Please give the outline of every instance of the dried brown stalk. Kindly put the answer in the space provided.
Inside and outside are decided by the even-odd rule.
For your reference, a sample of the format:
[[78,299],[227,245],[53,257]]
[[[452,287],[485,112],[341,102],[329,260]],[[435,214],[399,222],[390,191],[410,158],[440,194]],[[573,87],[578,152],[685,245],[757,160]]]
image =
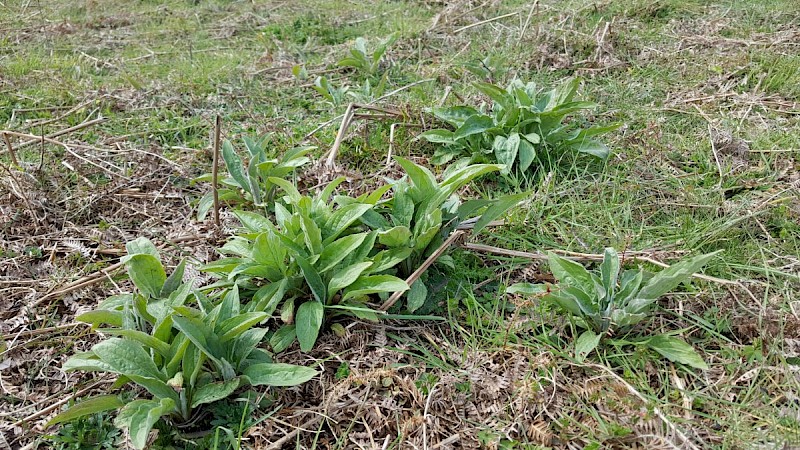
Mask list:
[[19,167],[19,163],[16,157],[16,155],[13,147],[7,134],[2,132],[3,138],[8,149],[9,154],[13,165]]
[[[445,240],[439,248],[424,261],[422,265],[413,272],[405,281],[410,286],[450,247],[459,237],[467,232],[463,230],[456,230]],[[399,299],[403,295],[404,291],[400,291],[393,294],[380,306],[379,310],[385,311],[392,307]]]
[[[106,118],[98,118],[93,120],[82,123],[56,132],[45,136],[36,136],[34,135],[32,139],[21,143],[17,146],[18,149],[40,142],[43,137],[47,140],[51,140],[56,137],[86,128],[109,120]],[[25,137],[25,135],[19,133],[20,137]],[[26,135],[29,137],[32,135]]]

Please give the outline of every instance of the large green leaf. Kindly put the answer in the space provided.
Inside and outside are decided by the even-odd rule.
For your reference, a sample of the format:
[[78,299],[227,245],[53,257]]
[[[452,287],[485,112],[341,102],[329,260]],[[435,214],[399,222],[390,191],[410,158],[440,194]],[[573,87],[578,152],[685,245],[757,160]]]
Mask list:
[[230,318],[217,325],[217,334],[221,335],[220,342],[223,343],[236,338],[242,333],[258,323],[267,319],[268,315],[263,312],[246,312]]
[[580,264],[551,252],[548,252],[548,259],[550,268],[555,278],[561,282],[578,286],[584,291],[591,294],[595,289],[594,282],[589,272]]
[[241,368],[244,361],[250,357],[257,347],[264,339],[268,330],[265,328],[251,328],[244,331],[234,339],[232,349],[229,350],[229,359],[233,364],[237,370]]
[[186,263],[186,259],[182,259],[179,264],[170,276],[166,280],[161,290],[159,297],[167,297],[171,294],[178,289],[178,288],[182,283],[185,270]]
[[707,370],[708,366],[692,347],[687,343],[681,339],[673,336],[663,335],[658,335],[652,337],[645,342],[646,345],[671,361],[685,364],[698,369]]
[[495,136],[494,142],[492,148],[496,157],[498,162],[505,165],[503,172],[508,173],[512,168],[518,154],[520,143],[520,137],[518,133],[512,133],[508,138],[501,136]]
[[426,286],[421,279],[417,279],[411,286],[407,294],[407,302],[406,306],[408,311],[412,313],[424,305],[427,298],[428,291]]
[[606,299],[613,299],[615,295],[616,286],[620,268],[620,260],[616,251],[612,248],[606,248],[604,251],[604,256],[603,261],[600,266],[601,277],[601,281],[606,291]]
[[453,134],[453,138],[457,141],[473,135],[483,133],[495,127],[494,120],[490,117],[485,115],[474,115],[465,121],[463,125],[458,128]]
[[375,293],[405,291],[410,288],[402,279],[389,275],[374,275],[372,276],[362,276],[347,288],[344,293],[343,300],[347,299]]
[[320,273],[324,273],[333,268],[354,251],[359,248],[369,233],[360,233],[346,236],[335,241],[327,245],[321,254],[317,265]]
[[463,125],[466,120],[473,116],[481,114],[480,112],[474,108],[467,106],[453,106],[455,107],[441,108],[433,108],[432,112],[435,117],[457,128]]
[[256,386],[262,385],[273,386],[295,386],[307,382],[316,376],[318,372],[312,368],[294,365],[279,363],[264,363],[252,365],[245,369],[244,374],[249,380],[251,385]]
[[191,340],[193,344],[199,348],[207,357],[219,365],[221,365],[221,350],[212,330],[205,324],[202,321],[192,318],[175,315],[173,319],[175,326]]
[[610,154],[610,150],[607,145],[596,140],[588,139],[576,143],[570,144],[570,148],[578,152],[592,155],[601,159],[606,159]]
[[153,243],[148,239],[144,237],[140,237],[126,243],[126,250],[128,255],[121,258],[121,262],[125,262],[132,256],[138,254],[147,254],[153,256],[160,261],[159,252]]
[[302,271],[303,275],[315,298],[319,302],[324,302],[327,298],[327,294],[326,287],[320,275],[308,261],[303,257],[299,255],[295,255],[295,260]]
[[230,141],[226,140],[222,144],[221,151],[226,167],[230,175],[243,190],[251,194],[251,189],[241,158],[236,153]]
[[115,395],[104,395],[87,399],[71,407],[67,410],[57,415],[45,424],[45,428],[61,423],[68,422],[78,418],[97,413],[120,408],[125,404]]
[[158,298],[166,280],[166,273],[159,259],[150,254],[136,254],[130,256],[125,262],[130,278],[143,295],[154,298]]
[[324,244],[328,244],[337,238],[349,227],[354,223],[368,211],[372,209],[372,205],[358,203],[354,203],[342,207],[336,210],[327,220],[323,228]]
[[290,182],[284,179],[275,177],[269,177],[268,181],[278,186],[285,192],[292,202],[299,202],[302,197],[296,187]]
[[269,276],[266,278],[273,280],[280,278],[286,271],[286,263],[287,249],[282,244],[279,237],[270,231],[259,235],[253,243],[252,250],[252,258],[259,264],[264,266]]
[[280,302],[283,299],[288,286],[288,279],[285,278],[277,282],[274,282],[259,288],[253,296],[253,301],[247,306],[254,311],[262,311],[270,316],[273,313]]
[[454,193],[459,189],[477,177],[487,173],[502,170],[505,166],[496,164],[474,164],[459,169],[450,174],[441,184],[432,196],[426,196],[419,208],[415,213],[415,221],[420,222],[440,208],[443,203]]
[[339,269],[331,279],[328,285],[328,300],[331,300],[334,295],[340,290],[349,286],[358,279],[361,274],[368,268],[374,264],[370,261],[353,264]]
[[500,87],[490,83],[482,82],[476,82],[472,84],[480,91],[489,97],[503,108],[508,110],[508,106],[514,102],[513,98],[507,91]]
[[506,293],[511,294],[536,295],[548,293],[547,285],[541,284],[535,284],[522,282],[520,283],[516,283],[508,287],[505,291]]
[[398,247],[407,246],[412,236],[411,230],[407,226],[401,225],[384,231],[379,232],[378,240],[381,244],[391,248],[392,247]]
[[95,345],[92,350],[99,358],[102,361],[112,368],[116,373],[127,376],[136,375],[166,381],[166,377],[158,369],[150,356],[139,343],[132,341],[119,338],[110,338]]
[[301,221],[301,225],[303,232],[303,238],[307,248],[311,254],[315,255],[321,253],[324,249],[321,230],[314,220],[308,215],[302,214],[300,215]]
[[121,336],[137,342],[147,347],[152,349],[165,358],[169,357],[170,352],[170,348],[169,344],[146,333],[137,330],[127,329],[101,328],[97,331],[108,334]]
[[116,311],[105,309],[97,309],[95,310],[86,312],[75,317],[76,320],[82,322],[91,324],[94,326],[101,324],[108,324],[117,327],[122,327],[125,313],[122,311]]
[[543,297],[543,300],[552,302],[573,315],[578,317],[582,317],[583,311],[580,306],[578,299],[561,291],[555,291]]
[[644,285],[636,296],[638,298],[655,300],[673,289],[683,282],[689,279],[692,275],[703,267],[722,250],[711,253],[697,256],[688,260],[682,261],[671,266],[658,273],[654,276]]
[[308,301],[300,305],[297,311],[295,320],[296,330],[296,334],[302,351],[306,352],[312,349],[316,341],[323,322],[324,314],[324,308],[323,304],[317,301]]
[[449,130],[443,129],[432,129],[419,134],[417,137],[419,138],[426,139],[428,142],[446,144],[452,144],[455,142],[454,137],[454,132]]
[[575,346],[575,357],[579,362],[583,362],[586,356],[594,350],[600,342],[601,336],[590,330],[586,330],[576,339]]
[[276,353],[280,353],[290,346],[296,340],[296,327],[293,323],[292,325],[285,325],[277,330],[270,338],[269,342],[273,352]]
[[437,184],[435,176],[426,168],[404,158],[395,156],[394,158],[401,166],[408,175],[422,198],[429,197],[435,193]]
[[410,227],[413,219],[415,207],[414,201],[406,188],[406,184],[398,184],[397,187],[392,204],[392,216],[396,224],[403,226]]
[[120,428],[127,428],[130,436],[131,443],[135,449],[142,449],[146,446],[149,433],[153,426],[161,416],[174,411],[176,406],[174,401],[170,399],[161,399],[160,401],[154,400],[135,400],[125,405],[115,420],[115,425]]
[[377,253],[373,258],[373,265],[364,273],[371,274],[375,274],[390,269],[406,259],[412,254],[413,250],[412,248],[396,248],[394,249],[384,250]]
[[234,392],[240,386],[240,378],[233,378],[225,381],[209,383],[202,386],[193,393],[191,407],[194,408],[202,404],[208,404],[226,398]]
[[179,394],[170,386],[164,381],[139,375],[128,374],[123,377],[143,387],[155,397],[153,398],[162,398],[171,399],[176,402],[180,402]]
[[80,352],[71,356],[62,366],[62,370],[67,371],[81,370],[91,372],[115,372],[114,367],[102,361],[93,352]]
[[531,196],[531,192],[522,192],[522,193],[507,195],[494,200],[489,208],[485,211],[474,225],[471,234],[474,236],[489,224],[510,209]]
[[244,227],[253,232],[261,232],[272,229],[273,225],[269,219],[260,214],[252,212],[239,210],[234,210],[234,213]]
[[524,172],[529,168],[536,157],[536,151],[534,145],[529,141],[528,134],[525,139],[521,139],[518,146],[519,154],[519,171]]

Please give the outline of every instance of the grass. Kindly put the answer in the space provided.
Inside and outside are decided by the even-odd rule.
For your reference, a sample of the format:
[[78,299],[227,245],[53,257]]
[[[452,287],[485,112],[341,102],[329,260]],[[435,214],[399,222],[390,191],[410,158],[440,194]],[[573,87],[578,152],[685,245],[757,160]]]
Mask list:
[[[449,86],[448,104],[483,101],[469,83],[487,79],[502,85],[515,77],[549,86],[573,74],[584,77],[582,96],[603,105],[591,120],[626,123],[606,139],[616,152],[605,165],[566,157],[525,206],[510,213],[507,226],[483,232],[480,242],[522,251],[565,250],[599,254],[605,246],[677,256],[725,249],[704,273],[742,283],[734,287],[699,281],[667,299],[641,333],[679,330],[712,367],[703,374],[630,347],[602,346],[582,364],[573,357],[574,326],[537,301],[500,295],[506,283],[549,275],[545,264],[456,250],[454,270],[438,269],[440,304],[427,307],[452,319],[446,325],[409,323],[354,327],[345,338],[324,335],[319,353],[288,358],[342,358],[328,363],[319,383],[295,393],[306,409],[324,407],[331,419],[312,423],[286,442],[296,448],[369,446],[435,445],[457,434],[457,444],[497,448],[686,446],[677,428],[698,448],[773,448],[800,443],[800,418],[796,415],[800,276],[800,187],[798,181],[800,55],[797,49],[799,3],[790,0],[610,1],[587,5],[580,1],[501,2],[478,8],[480,2],[353,1],[345,8],[335,0],[276,3],[211,0],[66,2],[0,2],[0,129],[36,134],[53,132],[102,115],[108,121],[62,137],[68,143],[92,146],[77,151],[101,169],[56,147],[33,145],[17,150],[20,167],[0,172],[2,251],[0,287],[5,387],[0,425],[12,446],[44,441],[31,426],[47,414],[15,427],[6,427],[54,403],[56,390],[73,394],[92,381],[58,372],[70,334],[53,333],[23,346],[13,336],[72,322],[74,314],[117,289],[119,279],[75,292],[30,312],[24,306],[49,291],[96,270],[127,240],[141,234],[164,241],[191,234],[203,237],[172,247],[204,261],[214,255],[206,225],[192,222],[192,203],[205,189],[188,182],[211,167],[210,136],[216,114],[222,117],[225,135],[235,141],[243,133],[271,133],[274,154],[307,140],[322,152],[332,145],[345,104],[332,108],[310,86],[320,73],[337,86],[361,87],[360,75],[334,67],[358,35],[375,42],[398,30],[401,39],[387,51],[388,91],[402,90],[378,103],[404,111],[407,122],[431,124],[424,110],[438,104]],[[370,183],[384,166],[390,122],[361,122],[343,143],[338,163]],[[313,417],[296,414],[287,427],[269,417],[253,426],[242,442],[255,446],[279,438]],[[419,130],[399,128],[393,144],[394,154],[428,158],[435,147],[412,139]],[[491,195],[513,188],[493,179],[470,189]],[[310,77],[300,81],[290,73],[294,65],[304,65]],[[349,397],[374,405],[370,412],[347,403]],[[743,142],[750,151],[744,160],[730,150]],[[9,168],[8,152],[0,145],[0,164]],[[348,364],[349,375],[335,377],[342,361]],[[316,174],[303,175],[314,185]]]

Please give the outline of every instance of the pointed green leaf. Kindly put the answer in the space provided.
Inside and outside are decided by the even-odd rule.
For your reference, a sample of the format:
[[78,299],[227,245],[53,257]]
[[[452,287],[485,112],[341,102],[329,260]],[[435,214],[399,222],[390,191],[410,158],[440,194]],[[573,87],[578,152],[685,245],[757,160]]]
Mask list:
[[592,352],[596,348],[600,341],[602,335],[599,335],[590,330],[586,330],[578,337],[575,343],[575,356],[578,362],[583,362],[588,354]]
[[301,351],[306,352],[310,351],[313,347],[316,341],[323,322],[324,314],[324,306],[319,301],[307,301],[298,308],[295,321],[297,337],[301,347]]
[[600,267],[601,277],[601,281],[606,290],[606,298],[609,299],[614,298],[616,289],[617,279],[619,275],[620,267],[620,260],[616,251],[612,248],[606,248],[604,251],[604,257]]
[[688,280],[692,275],[703,267],[722,250],[711,253],[697,256],[693,258],[679,262],[661,271],[651,278],[642,288],[636,296],[638,298],[655,300],[673,289],[683,282]]
[[475,236],[490,223],[502,215],[510,209],[531,196],[531,192],[522,192],[522,193],[503,196],[493,201],[488,209],[483,213],[478,221],[474,224],[471,235]]
[[234,210],[234,213],[244,227],[253,232],[262,232],[273,228],[273,226],[269,219],[260,214],[248,211]]
[[115,425],[121,428],[127,428],[130,436],[131,442],[134,448],[138,449],[142,449],[146,446],[149,433],[153,426],[161,416],[169,413],[175,409],[175,402],[170,399],[161,399],[160,401],[154,400],[136,400],[128,404],[123,408],[115,421]]
[[110,338],[97,344],[92,348],[92,352],[98,356],[100,360],[112,368],[116,373],[128,376],[133,375],[138,375],[166,381],[166,377],[158,369],[148,353],[142,348],[141,344],[136,342],[118,338]]
[[78,321],[91,324],[94,326],[101,324],[107,324],[116,327],[122,327],[123,325],[124,312],[120,311],[115,311],[104,309],[96,309],[98,310],[89,311],[79,315],[74,318]]
[[529,168],[536,157],[536,151],[532,143],[525,139],[521,139],[518,146],[519,154],[519,171],[524,172]]
[[162,265],[158,258],[150,254],[136,254],[130,256],[125,262],[130,278],[143,295],[154,298],[158,298],[166,280],[166,274]]
[[408,311],[412,313],[424,305],[427,298],[428,292],[426,285],[421,280],[417,279],[411,286],[407,294],[407,302],[406,306]]
[[169,344],[146,333],[136,330],[126,329],[101,328],[97,330],[107,334],[121,336],[137,342],[145,346],[154,350],[163,357],[169,357],[170,349]]
[[452,144],[455,142],[454,137],[454,132],[449,130],[443,129],[432,129],[419,134],[417,137],[419,139],[424,139],[428,141],[428,142],[444,144]]
[[205,384],[195,391],[192,399],[191,408],[194,408],[202,404],[208,404],[226,398],[234,392],[239,386],[240,382],[240,378],[234,378],[229,380]]
[[494,128],[495,124],[491,117],[484,115],[474,115],[466,120],[463,125],[458,128],[453,134],[453,139],[457,141],[473,135],[483,133],[490,129]]
[[390,247],[398,247],[407,246],[412,236],[411,230],[405,226],[397,226],[388,230],[379,232],[378,237],[378,241],[383,245]]
[[456,128],[462,126],[466,120],[473,116],[481,114],[480,112],[474,108],[467,106],[454,106],[456,107],[440,108],[433,108],[432,112],[436,118],[448,123]]
[[104,395],[91,398],[78,403],[54,417],[45,424],[44,428],[48,428],[53,425],[72,421],[78,418],[97,413],[120,408],[125,404],[115,395]]
[[516,283],[508,287],[505,291],[508,294],[513,294],[534,295],[547,293],[547,286],[543,284],[538,284],[526,283]]
[[219,324],[216,331],[218,335],[221,335],[220,342],[223,343],[236,338],[242,333],[268,318],[267,314],[263,312],[248,312],[237,315],[226,320]]
[[340,269],[331,279],[328,285],[328,293],[329,301],[340,290],[349,286],[358,279],[363,272],[374,263],[368,261],[351,265]]
[[707,370],[708,366],[692,347],[687,343],[681,339],[676,337],[665,335],[657,335],[647,340],[646,345],[671,361],[685,364],[698,369]]
[[284,325],[275,332],[269,340],[270,345],[274,353],[280,353],[289,347],[296,339],[296,325]]
[[333,268],[350,254],[360,247],[369,233],[360,233],[346,236],[328,244],[321,254],[317,264],[320,273],[324,273]]
[[325,284],[324,284],[320,275],[306,259],[299,255],[295,255],[295,260],[299,266],[308,285],[317,302],[324,302],[327,298],[327,293]]
[[222,144],[221,152],[228,172],[240,187],[246,192],[251,193],[249,181],[245,173],[244,167],[241,158],[236,153],[230,141],[224,140]]
[[159,252],[153,243],[148,239],[144,237],[140,237],[126,243],[126,250],[128,255],[122,258],[121,261],[124,262],[128,260],[131,256],[139,254],[145,254],[153,256],[160,262]]
[[374,275],[372,276],[362,276],[347,288],[343,297],[342,301],[355,297],[371,294],[385,292],[395,292],[408,290],[409,286],[403,280],[391,275]]
[[594,282],[589,272],[580,264],[551,252],[548,252],[548,259],[550,268],[555,278],[563,283],[570,283],[579,286],[585,292],[594,292]]
[[500,136],[495,137],[493,145],[493,150],[498,162],[506,166],[503,172],[507,173],[511,170],[516,160],[518,154],[520,142],[520,137],[518,133],[513,133],[507,138]]
[[279,363],[264,363],[252,365],[245,369],[244,374],[249,380],[251,385],[256,386],[262,385],[273,386],[294,386],[305,383],[316,376],[318,372],[312,368],[294,365]]
[[182,259],[179,264],[173,272],[166,280],[162,288],[159,296],[163,298],[167,297],[173,292],[181,285],[183,281],[183,277],[185,270],[186,263],[186,259]]

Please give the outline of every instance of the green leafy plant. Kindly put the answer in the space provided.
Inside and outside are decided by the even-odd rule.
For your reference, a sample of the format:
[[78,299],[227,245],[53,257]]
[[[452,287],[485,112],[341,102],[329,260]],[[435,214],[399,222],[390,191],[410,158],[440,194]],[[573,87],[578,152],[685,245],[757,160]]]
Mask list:
[[[124,403],[115,395],[102,395],[84,401],[55,417],[49,424],[57,424],[90,414],[113,409],[120,409],[115,421],[115,426],[128,430],[133,447],[144,448],[151,427],[162,417],[181,423],[191,421],[196,408],[225,398],[242,386],[291,386],[305,382],[317,373],[311,368],[273,363],[270,355],[258,346],[268,330],[253,327],[267,318],[266,313],[242,311],[237,288],[229,290],[217,305],[182,281],[183,263],[167,278],[157,250],[149,240],[141,238],[127,244],[128,255],[123,259],[138,292],[110,297],[95,310],[77,317],[81,321],[90,323],[102,333],[117,336],[106,339],[93,346],[91,350],[73,355],[63,366],[64,371],[79,370],[117,374],[117,386],[133,383],[145,389],[153,397]],[[197,301],[198,309],[186,305],[189,299]]]
[[106,413],[97,413],[77,418],[62,425],[56,433],[45,437],[45,439],[52,448],[58,450],[113,450],[121,447],[124,440],[120,430],[114,426],[111,417]]
[[[356,39],[353,47],[349,49],[349,55],[338,61],[337,66],[354,69],[360,76],[355,87],[346,84],[336,85],[323,75],[316,78],[313,87],[319,94],[333,106],[337,107],[345,103],[347,96],[352,97],[355,102],[369,102],[382,95],[388,81],[388,73],[384,72],[380,77],[381,63],[386,51],[397,39],[399,34],[393,33],[379,43],[371,52],[368,48],[368,42],[363,36]],[[307,76],[301,67],[293,71],[296,78],[301,79]]]
[[491,83],[477,82],[473,85],[493,101],[492,109],[487,113],[469,106],[459,106],[433,109],[433,114],[439,119],[451,125],[455,129],[434,129],[421,133],[419,137],[444,146],[435,153],[433,160],[434,164],[444,164],[455,158],[464,158],[470,162],[495,162],[506,165],[505,174],[514,171],[523,173],[551,160],[567,150],[588,154],[605,159],[610,153],[609,147],[594,138],[620,127],[618,123],[607,125],[582,128],[579,121],[569,116],[582,111],[594,109],[597,105],[590,102],[574,100],[580,83],[579,79],[572,79],[557,88],[547,91],[539,90],[533,82],[524,84],[517,78],[504,89]]
[[357,198],[338,196],[331,200],[334,189],[344,178],[331,183],[315,197],[301,195],[291,183],[278,179],[272,179],[287,195],[275,204],[275,223],[260,214],[242,211],[235,212],[247,231],[229,241],[221,250],[222,254],[234,255],[205,266],[203,270],[223,275],[228,282],[246,285],[254,291],[248,309],[271,315],[280,305],[282,319],[288,324],[276,332],[271,341],[276,351],[281,351],[297,338],[303,351],[311,350],[325,320],[340,314],[353,315],[364,319],[377,320],[377,314],[366,305],[369,295],[389,293],[409,289],[404,281],[386,272],[411,254],[411,249],[376,250],[375,244],[380,232],[370,230],[360,221],[388,189],[388,186]]
[[[273,200],[276,186],[269,178],[285,178],[293,174],[296,169],[306,164],[311,160],[306,156],[314,147],[299,147],[290,150],[278,158],[269,158],[266,153],[265,146],[268,137],[264,136],[258,139],[244,137],[243,141],[248,152],[248,161],[246,165],[228,140],[223,141],[221,151],[229,177],[220,180],[223,187],[219,189],[218,193],[220,201],[236,205],[250,204],[259,208],[267,208]],[[198,206],[198,220],[203,220],[213,205],[213,192],[208,192],[200,200]],[[211,181],[211,174],[206,174],[193,181]]]
[[315,79],[313,87],[318,93],[334,107],[338,107],[344,103],[349,90],[349,86],[336,86],[326,77],[320,76]]
[[[560,283],[556,288],[551,289],[544,285],[520,284],[510,286],[507,293],[547,293],[542,299],[551,302],[575,318],[578,326],[586,330],[576,341],[576,355],[583,358],[597,346],[601,338],[613,328],[616,334],[627,332],[635,325],[649,317],[653,305],[662,296],[686,281],[709,262],[718,252],[698,256],[677,263],[653,275],[640,268],[622,271],[619,256],[613,248],[606,248],[599,273],[588,272],[581,264],[552,253],[548,254],[549,264],[554,276]],[[632,343],[648,346],[670,360],[703,369],[708,367],[688,344],[679,338],[668,335],[655,335]]]
[[[374,211],[366,211],[363,221],[378,232],[378,244],[397,251],[410,252],[398,267],[400,277],[407,277],[422,264],[425,259],[438,248],[453,231],[460,226],[469,224],[474,236],[492,221],[530,195],[525,192],[492,200],[486,199],[472,200],[462,203],[456,192],[479,176],[502,170],[504,166],[493,164],[480,164],[463,167],[453,166],[443,174],[440,182],[431,171],[404,158],[396,157],[396,161],[403,167],[408,176],[391,183],[393,197],[380,203]],[[413,283],[407,295],[406,310],[413,312],[423,305],[429,292],[422,278]],[[448,258],[438,258],[443,262],[447,263]]]
[[399,37],[399,33],[393,33],[378,43],[378,45],[370,52],[367,47],[368,44],[366,39],[362,37],[358,37],[355,41],[354,45],[350,50],[350,54],[337,62],[338,66],[354,68],[367,78],[375,76],[380,71],[380,64],[388,47],[392,45]]

